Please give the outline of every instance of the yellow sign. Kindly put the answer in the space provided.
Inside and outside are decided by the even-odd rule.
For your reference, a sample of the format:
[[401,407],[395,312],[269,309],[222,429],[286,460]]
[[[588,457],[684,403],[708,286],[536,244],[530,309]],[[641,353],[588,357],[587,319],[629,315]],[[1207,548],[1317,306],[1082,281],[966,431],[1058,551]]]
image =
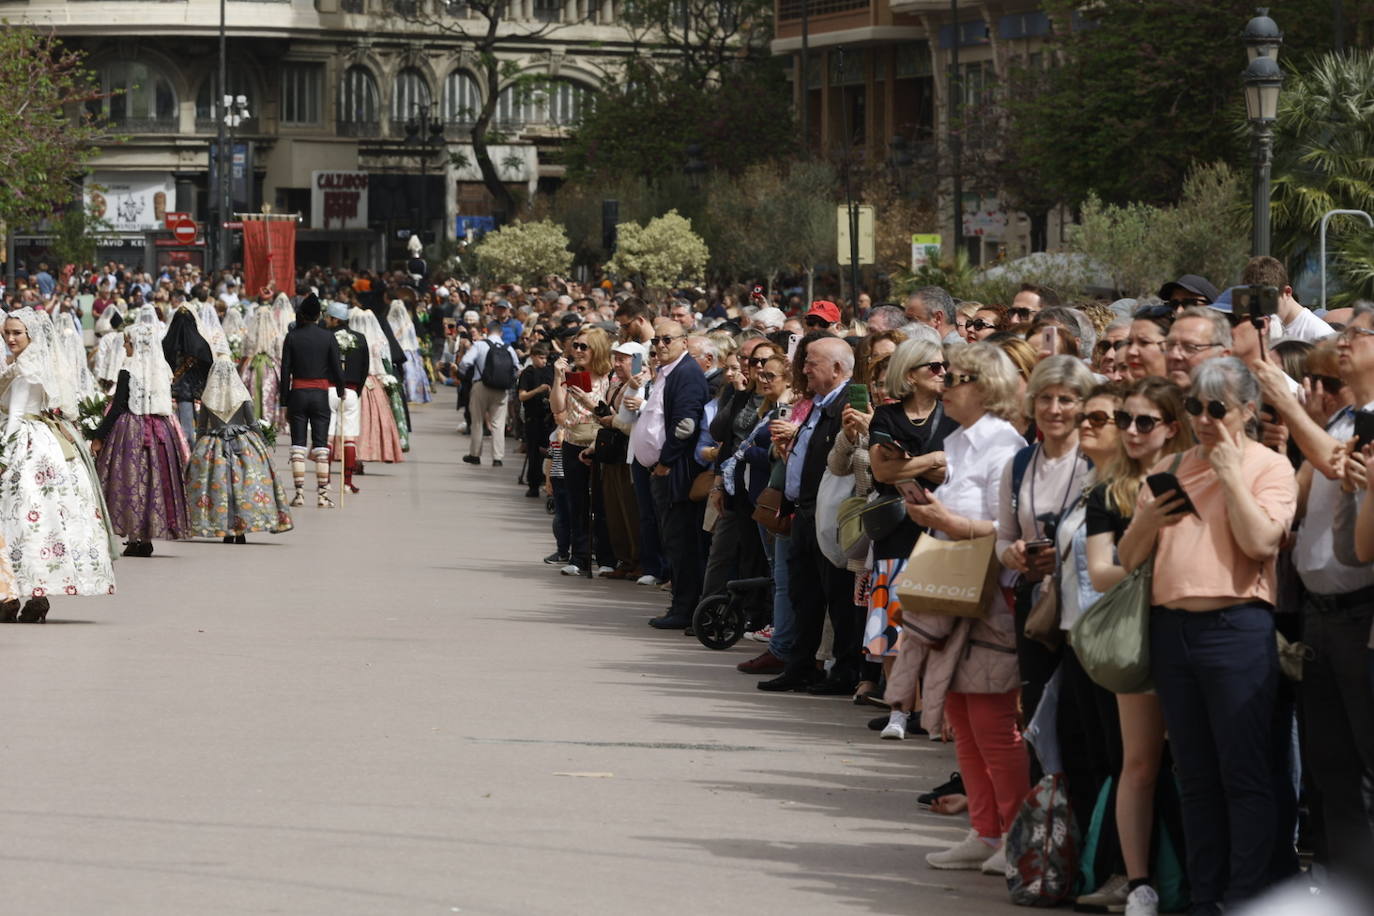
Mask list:
[[911,239],[911,268],[913,272],[934,262],[938,259],[941,243],[941,236],[937,234],[912,234]]
[[[858,243],[859,265],[872,264],[875,260],[874,224],[875,216],[874,207],[867,205],[856,205],[858,220]],[[840,266],[849,266],[851,261],[848,205],[837,205],[837,260]]]

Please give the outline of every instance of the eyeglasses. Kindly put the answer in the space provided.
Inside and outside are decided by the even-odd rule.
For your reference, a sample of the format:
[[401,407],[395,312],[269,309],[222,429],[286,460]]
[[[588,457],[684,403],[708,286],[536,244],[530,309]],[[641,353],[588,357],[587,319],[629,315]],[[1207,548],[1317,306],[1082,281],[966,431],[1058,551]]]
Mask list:
[[946,361],[934,361],[917,365],[915,369],[928,369],[933,374],[939,375],[945,373],[949,368],[950,364]]
[[1130,337],[1124,342],[1129,346],[1133,346],[1139,348],[1143,348],[1151,346],[1158,346],[1163,347],[1166,339],[1162,338],[1152,340],[1144,338]]
[[1133,425],[1140,434],[1147,435],[1160,423],[1165,422],[1164,418],[1150,415],[1132,415],[1125,411],[1119,410],[1114,412],[1113,419],[1118,429],[1122,431],[1129,431]]
[[976,383],[980,377],[976,374],[946,374],[944,377],[944,389],[949,390],[970,383]]
[[1369,329],[1351,325],[1345,328],[1339,333],[1338,337],[1339,341],[1352,345],[1358,336],[1374,336],[1374,329]]
[[1227,405],[1218,400],[1210,400],[1204,405],[1202,401],[1195,397],[1188,397],[1185,401],[1185,408],[1189,414],[1196,417],[1202,415],[1204,406],[1209,416],[1218,421],[1224,419],[1229,411]]
[[966,323],[966,327],[975,331],[979,331],[987,329],[996,329],[998,325],[980,318],[976,318]]
[[1079,413],[1075,419],[1075,426],[1081,426],[1085,421],[1094,429],[1100,429],[1113,419],[1107,412],[1098,410],[1087,413]]
[[667,346],[673,341],[684,338],[686,335],[670,335],[666,336],[653,337],[650,340],[651,345],[656,346]]
[[1166,341],[1163,346],[1163,350],[1167,353],[1182,352],[1188,355],[1196,355],[1207,350],[1220,347],[1220,343],[1200,344],[1187,343],[1180,341]]
[[1081,398],[1075,396],[1042,394],[1035,398],[1036,405],[1041,407],[1048,408],[1056,406],[1063,408],[1071,407],[1081,402]]
[[571,344],[571,348],[576,351],[588,351],[590,348],[588,344],[580,342],[575,342]]

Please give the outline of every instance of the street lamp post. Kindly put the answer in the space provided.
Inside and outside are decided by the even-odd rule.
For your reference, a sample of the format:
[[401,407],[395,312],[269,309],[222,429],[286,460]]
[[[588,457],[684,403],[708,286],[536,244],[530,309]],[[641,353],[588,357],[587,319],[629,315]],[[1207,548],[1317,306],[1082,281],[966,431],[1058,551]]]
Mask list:
[[1258,8],[1258,15],[1250,20],[1243,33],[1249,62],[1243,74],[1247,114],[1254,136],[1254,168],[1252,218],[1253,227],[1252,253],[1257,256],[1270,254],[1270,184],[1273,138],[1273,124],[1276,119],[1279,94],[1283,81],[1283,75],[1277,60],[1282,41],[1282,34],[1266,8]]
[[236,96],[225,93],[220,98],[218,131],[222,142],[227,135],[227,143],[220,142],[218,163],[220,198],[219,206],[221,215],[220,232],[220,267],[225,268],[230,267],[232,244],[231,230],[226,226],[232,216],[232,186],[233,182],[232,165],[235,141],[235,131],[249,115],[247,97],[241,94]]
[[415,103],[414,108],[415,114],[405,123],[406,145],[417,149],[421,168],[420,219],[420,242],[424,245],[428,222],[427,166],[434,150],[439,148],[446,142],[443,134],[444,126],[442,117],[431,117],[431,105],[427,103]]
[[[222,269],[228,267],[227,240],[229,231],[225,225],[229,217],[223,206],[223,164],[225,156],[226,136],[226,125],[222,117],[217,119],[216,129],[217,133],[216,145],[217,159],[215,166],[220,185],[220,199],[213,202],[212,210],[217,211],[216,229],[212,236],[215,246],[215,265]],[[219,10],[217,98],[227,94],[226,51],[226,0],[220,0]]]

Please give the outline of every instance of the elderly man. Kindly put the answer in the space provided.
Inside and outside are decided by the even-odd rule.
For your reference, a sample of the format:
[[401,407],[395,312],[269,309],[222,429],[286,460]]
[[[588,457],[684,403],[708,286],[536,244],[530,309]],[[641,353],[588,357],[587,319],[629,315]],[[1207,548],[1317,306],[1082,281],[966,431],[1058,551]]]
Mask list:
[[[773,422],[774,441],[790,443],[785,473],[784,496],[795,508],[789,553],[790,591],[797,628],[796,646],[781,676],[757,684],[764,691],[806,691],[819,695],[851,694],[857,684],[862,660],[860,611],[853,601],[854,574],[846,568],[836,568],[821,551],[816,533],[816,496],[833,442],[842,425],[841,421],[854,366],[853,350],[842,338],[830,337],[814,341],[808,348],[802,369],[814,398],[811,410],[798,426],[781,420]],[[827,615],[832,623],[835,661],[829,679],[824,679],[814,664]]]
[[873,309],[868,313],[867,324],[869,334],[877,334],[899,329],[909,321],[903,310],[897,306],[884,304]]
[[655,336],[652,340],[659,367],[650,391],[630,434],[630,447],[636,462],[651,472],[651,493],[656,509],[664,554],[672,566],[672,603],[666,614],[649,620],[650,625],[659,629],[686,629],[700,598],[703,570],[700,539],[701,507],[689,500],[693,480],[701,469],[694,458],[695,445],[709,392],[705,377],[699,365],[687,355],[686,336],[681,325],[668,317],[654,321]]
[[686,333],[691,334],[696,327],[696,317],[690,305],[685,300],[673,300],[669,310],[669,317],[683,328]]
[[766,334],[773,331],[781,330],[786,320],[786,315],[781,309],[770,306],[759,309],[751,318],[749,326]]
[[945,289],[935,286],[928,286],[918,289],[908,296],[905,308],[905,315],[911,321],[927,324],[935,330],[943,342],[949,343],[963,342],[958,332],[956,307],[952,297]]
[[720,392],[721,388],[726,382],[724,368],[720,364],[718,348],[713,340],[703,335],[692,335],[687,338],[687,347],[689,355],[702,369],[709,387],[711,397],[715,398]]
[[1191,385],[1191,372],[1208,359],[1230,355],[1232,343],[1231,325],[1224,314],[1212,308],[1193,306],[1185,309],[1174,322],[1168,333],[1163,347],[1169,379],[1185,390]]

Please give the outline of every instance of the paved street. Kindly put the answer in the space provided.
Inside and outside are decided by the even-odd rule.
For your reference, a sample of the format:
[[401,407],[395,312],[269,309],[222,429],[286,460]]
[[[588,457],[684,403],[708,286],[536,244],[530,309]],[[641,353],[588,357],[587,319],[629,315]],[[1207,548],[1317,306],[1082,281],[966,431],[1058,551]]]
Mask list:
[[5,697],[3,749],[7,787],[0,817],[0,912],[20,914],[369,914],[988,913],[1009,906],[1001,879],[928,870],[923,853],[963,836],[965,821],[917,811],[912,798],[954,770],[952,748],[925,741],[880,742],[848,700],[764,695],[732,668],[755,644],[718,654],[679,634],[653,631],[643,622],[667,604],[664,594],[627,583],[571,581],[538,561],[552,548],[547,515],[515,485],[519,454],[501,470],[463,466],[449,389],[438,404],[413,409],[417,430],[409,462],[371,466],[341,511],[298,510],[296,531],[243,545],[157,542],[155,557],[120,561],[114,599],[54,600],[49,625],[0,629],[0,686]]

